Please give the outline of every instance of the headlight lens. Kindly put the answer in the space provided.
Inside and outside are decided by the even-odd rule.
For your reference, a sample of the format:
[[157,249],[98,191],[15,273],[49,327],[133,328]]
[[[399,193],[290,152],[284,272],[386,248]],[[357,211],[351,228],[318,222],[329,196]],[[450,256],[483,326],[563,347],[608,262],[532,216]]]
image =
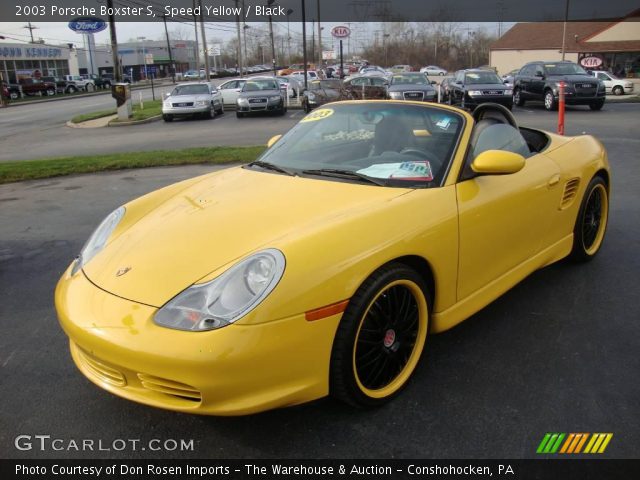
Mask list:
[[189,287],[165,305],[156,313],[154,320],[156,324],[174,329],[196,331],[205,331],[224,327],[240,319],[256,307],[276,286],[284,273],[285,263],[284,255],[277,249],[268,249],[257,253],[241,261],[215,279],[205,284]]
[[197,100],[196,103],[197,106],[204,106],[208,103],[206,101],[202,100]]
[[402,92],[390,92],[389,95],[391,99],[400,99],[400,100],[404,98]]
[[470,90],[468,93],[469,96],[478,96],[482,95],[482,91],[474,90]]
[[237,100],[237,104],[240,105],[248,105],[248,99],[244,98],[238,98]]
[[82,268],[98,253],[103,249],[112,233],[123,217],[125,213],[125,207],[119,207],[105,218],[91,235],[82,249],[72,269],[72,275]]
[[511,89],[505,89],[504,91],[504,95],[511,95],[513,94],[513,90]]
[[281,100],[281,96],[277,95],[278,96],[273,96],[269,97],[269,101],[273,103],[276,103],[280,101]]

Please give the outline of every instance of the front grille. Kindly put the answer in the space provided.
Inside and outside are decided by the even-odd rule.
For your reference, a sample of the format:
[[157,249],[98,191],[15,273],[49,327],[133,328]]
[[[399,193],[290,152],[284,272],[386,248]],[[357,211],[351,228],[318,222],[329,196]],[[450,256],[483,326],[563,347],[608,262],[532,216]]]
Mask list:
[[574,178],[567,181],[563,194],[560,207],[561,210],[568,208],[571,204],[575,198],[578,190],[579,184],[579,178]]
[[143,387],[156,392],[186,400],[196,402],[200,402],[202,398],[201,392],[192,386],[166,379],[141,373],[138,373],[137,375]]
[[88,371],[89,371],[100,380],[115,386],[122,387],[126,386],[127,383],[124,374],[112,367],[93,357],[82,349],[78,348],[77,350],[79,358]]
[[504,91],[500,90],[486,90],[488,91],[483,91],[483,95],[502,95]]
[[588,83],[584,83],[582,84],[576,84],[575,86],[576,88],[587,89],[591,89],[596,88],[596,84]]
[[422,101],[424,98],[424,93],[419,91],[415,92],[404,92],[404,98],[407,100],[417,100]]
[[193,107],[194,103],[192,102],[183,102],[181,103],[173,103],[172,106],[175,107]]
[[267,102],[267,98],[251,98],[250,100],[249,98],[249,103],[254,104],[258,104],[265,103]]

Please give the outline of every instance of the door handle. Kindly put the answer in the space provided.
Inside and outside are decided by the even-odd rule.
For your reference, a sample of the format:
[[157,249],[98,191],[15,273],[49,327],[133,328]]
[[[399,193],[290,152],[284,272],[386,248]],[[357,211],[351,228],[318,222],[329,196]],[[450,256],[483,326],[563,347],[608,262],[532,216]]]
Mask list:
[[559,183],[560,179],[560,174],[555,174],[549,179],[548,184],[549,187],[553,187]]

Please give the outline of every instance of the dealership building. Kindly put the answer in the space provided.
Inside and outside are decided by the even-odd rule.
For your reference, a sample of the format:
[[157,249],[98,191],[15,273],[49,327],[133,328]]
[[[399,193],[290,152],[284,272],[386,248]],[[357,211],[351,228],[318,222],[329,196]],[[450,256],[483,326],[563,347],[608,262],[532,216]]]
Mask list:
[[68,45],[60,46],[61,45],[10,43],[0,42],[0,77],[10,83],[18,83],[20,78],[38,78],[42,76],[55,76],[60,77],[64,75],[78,73],[78,60],[76,50]]
[[[620,76],[640,78],[640,11],[636,11],[622,21],[612,22],[570,22],[566,23],[565,44],[565,59],[582,64],[585,68],[609,70]],[[525,63],[533,61],[558,61],[562,59],[562,53],[564,22],[534,22],[530,23],[517,23],[490,47],[490,65],[496,68],[501,75],[513,70],[521,68]]]

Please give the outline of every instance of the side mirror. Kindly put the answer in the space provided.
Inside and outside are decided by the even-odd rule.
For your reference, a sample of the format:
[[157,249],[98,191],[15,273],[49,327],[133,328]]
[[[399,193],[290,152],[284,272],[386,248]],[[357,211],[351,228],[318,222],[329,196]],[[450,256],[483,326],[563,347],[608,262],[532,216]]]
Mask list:
[[503,84],[508,84],[509,82],[509,80],[505,79],[504,81],[503,79]]
[[431,81],[430,82],[431,85],[435,85],[438,83],[434,80],[433,80]]
[[281,133],[270,138],[268,142],[267,143],[267,148],[269,148],[275,144],[282,136]]
[[499,150],[488,150],[483,152],[474,159],[471,165],[472,170],[477,173],[481,174],[498,175],[515,173],[521,170],[525,165],[525,158],[521,155],[512,152]]
[[167,92],[166,91],[163,95],[163,99],[165,99],[165,100],[171,96],[171,93]]
[[534,76],[536,77],[544,80],[545,79],[545,75],[543,73],[537,72],[536,73]]

